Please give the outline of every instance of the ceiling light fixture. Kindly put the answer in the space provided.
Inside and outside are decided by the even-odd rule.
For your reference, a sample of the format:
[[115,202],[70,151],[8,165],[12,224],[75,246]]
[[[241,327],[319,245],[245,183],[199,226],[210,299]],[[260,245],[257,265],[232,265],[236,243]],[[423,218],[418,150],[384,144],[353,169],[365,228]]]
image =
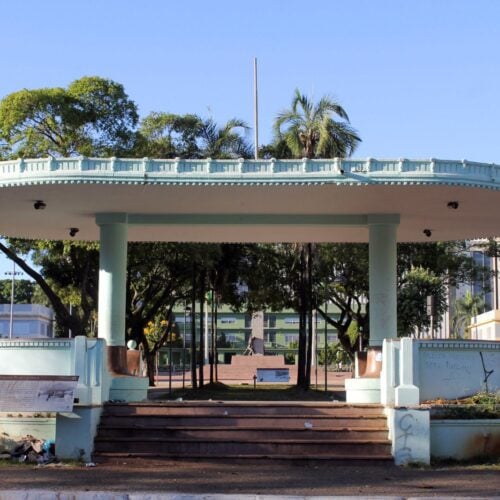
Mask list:
[[46,208],[46,204],[45,202],[41,200],[36,200],[33,206],[35,210],[43,210]]

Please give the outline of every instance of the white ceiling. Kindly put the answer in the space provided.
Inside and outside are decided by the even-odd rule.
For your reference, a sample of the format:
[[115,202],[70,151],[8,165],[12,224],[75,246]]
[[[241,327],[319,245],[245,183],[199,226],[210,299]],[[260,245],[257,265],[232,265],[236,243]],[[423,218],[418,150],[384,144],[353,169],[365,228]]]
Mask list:
[[[498,208],[500,204],[500,191],[481,188],[438,185],[338,185],[333,183],[312,185],[154,185],[132,184],[44,184],[0,188],[0,234],[27,238],[68,239],[69,227],[79,228],[76,239],[96,241],[99,237],[99,229],[95,221],[96,214],[111,213],[146,214],[281,214],[300,215],[335,214],[399,214],[401,219],[398,234],[398,241],[407,242],[466,239],[500,235]],[[289,225],[192,225],[129,226],[129,241],[258,242],[368,242],[368,229],[357,227],[299,226]],[[34,210],[33,203],[42,199],[47,205],[45,210]],[[457,210],[446,208],[449,201],[456,201],[460,204]],[[425,228],[433,232],[430,239],[422,233]]]

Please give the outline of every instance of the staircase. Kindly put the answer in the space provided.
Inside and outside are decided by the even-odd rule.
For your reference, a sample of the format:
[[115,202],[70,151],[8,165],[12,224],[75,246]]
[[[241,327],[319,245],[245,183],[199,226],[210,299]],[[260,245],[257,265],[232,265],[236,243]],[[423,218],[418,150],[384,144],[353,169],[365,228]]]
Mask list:
[[105,405],[95,442],[94,461],[101,462],[119,457],[164,458],[242,458],[392,460],[386,420],[381,405],[356,405],[339,403],[267,402],[157,402],[153,403],[112,403]]

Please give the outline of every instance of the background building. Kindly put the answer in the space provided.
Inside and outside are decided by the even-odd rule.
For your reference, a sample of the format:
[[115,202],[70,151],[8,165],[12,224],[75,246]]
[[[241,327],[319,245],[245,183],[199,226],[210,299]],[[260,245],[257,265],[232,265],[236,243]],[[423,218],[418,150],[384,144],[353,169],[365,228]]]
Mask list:
[[[12,338],[53,338],[53,329],[54,315],[52,310],[42,305],[36,304],[14,304],[12,318]],[[0,338],[9,338],[11,316],[10,318],[11,308],[11,304],[0,304]]]
[[[232,312],[228,306],[221,305],[217,312],[217,323],[216,327],[218,359],[219,363],[230,364],[232,355],[239,354],[244,354],[251,338],[255,337],[263,341],[265,355],[284,355],[287,363],[294,364],[297,353],[299,332],[299,314],[292,310],[285,310],[277,312],[256,312],[252,314],[243,312]],[[315,315],[313,325],[317,351],[324,349],[325,341],[325,333],[327,345],[333,345],[338,341],[337,330],[333,326],[326,324],[321,315]],[[180,310],[174,310],[176,328],[181,338],[185,338],[186,359],[190,358],[188,349],[191,344],[191,327],[192,315]],[[208,356],[212,327],[212,317],[209,311],[203,317],[205,336],[205,360]],[[182,348],[177,344],[172,350],[173,365],[182,365]],[[168,356],[169,348],[166,344],[161,351],[159,365],[168,365]],[[197,312],[196,317],[196,329],[198,337],[200,328],[200,318]]]

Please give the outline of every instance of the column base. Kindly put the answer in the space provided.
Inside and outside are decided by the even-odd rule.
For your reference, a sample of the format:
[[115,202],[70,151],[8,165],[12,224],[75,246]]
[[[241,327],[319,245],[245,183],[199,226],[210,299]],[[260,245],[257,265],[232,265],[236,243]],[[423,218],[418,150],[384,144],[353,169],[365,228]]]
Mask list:
[[356,354],[355,367],[356,369],[355,374],[356,378],[379,378],[381,373],[382,365],[382,347],[370,347],[365,351],[358,351]]
[[108,370],[111,374],[120,375],[128,375],[127,356],[127,350],[126,346],[107,346],[107,358]]

